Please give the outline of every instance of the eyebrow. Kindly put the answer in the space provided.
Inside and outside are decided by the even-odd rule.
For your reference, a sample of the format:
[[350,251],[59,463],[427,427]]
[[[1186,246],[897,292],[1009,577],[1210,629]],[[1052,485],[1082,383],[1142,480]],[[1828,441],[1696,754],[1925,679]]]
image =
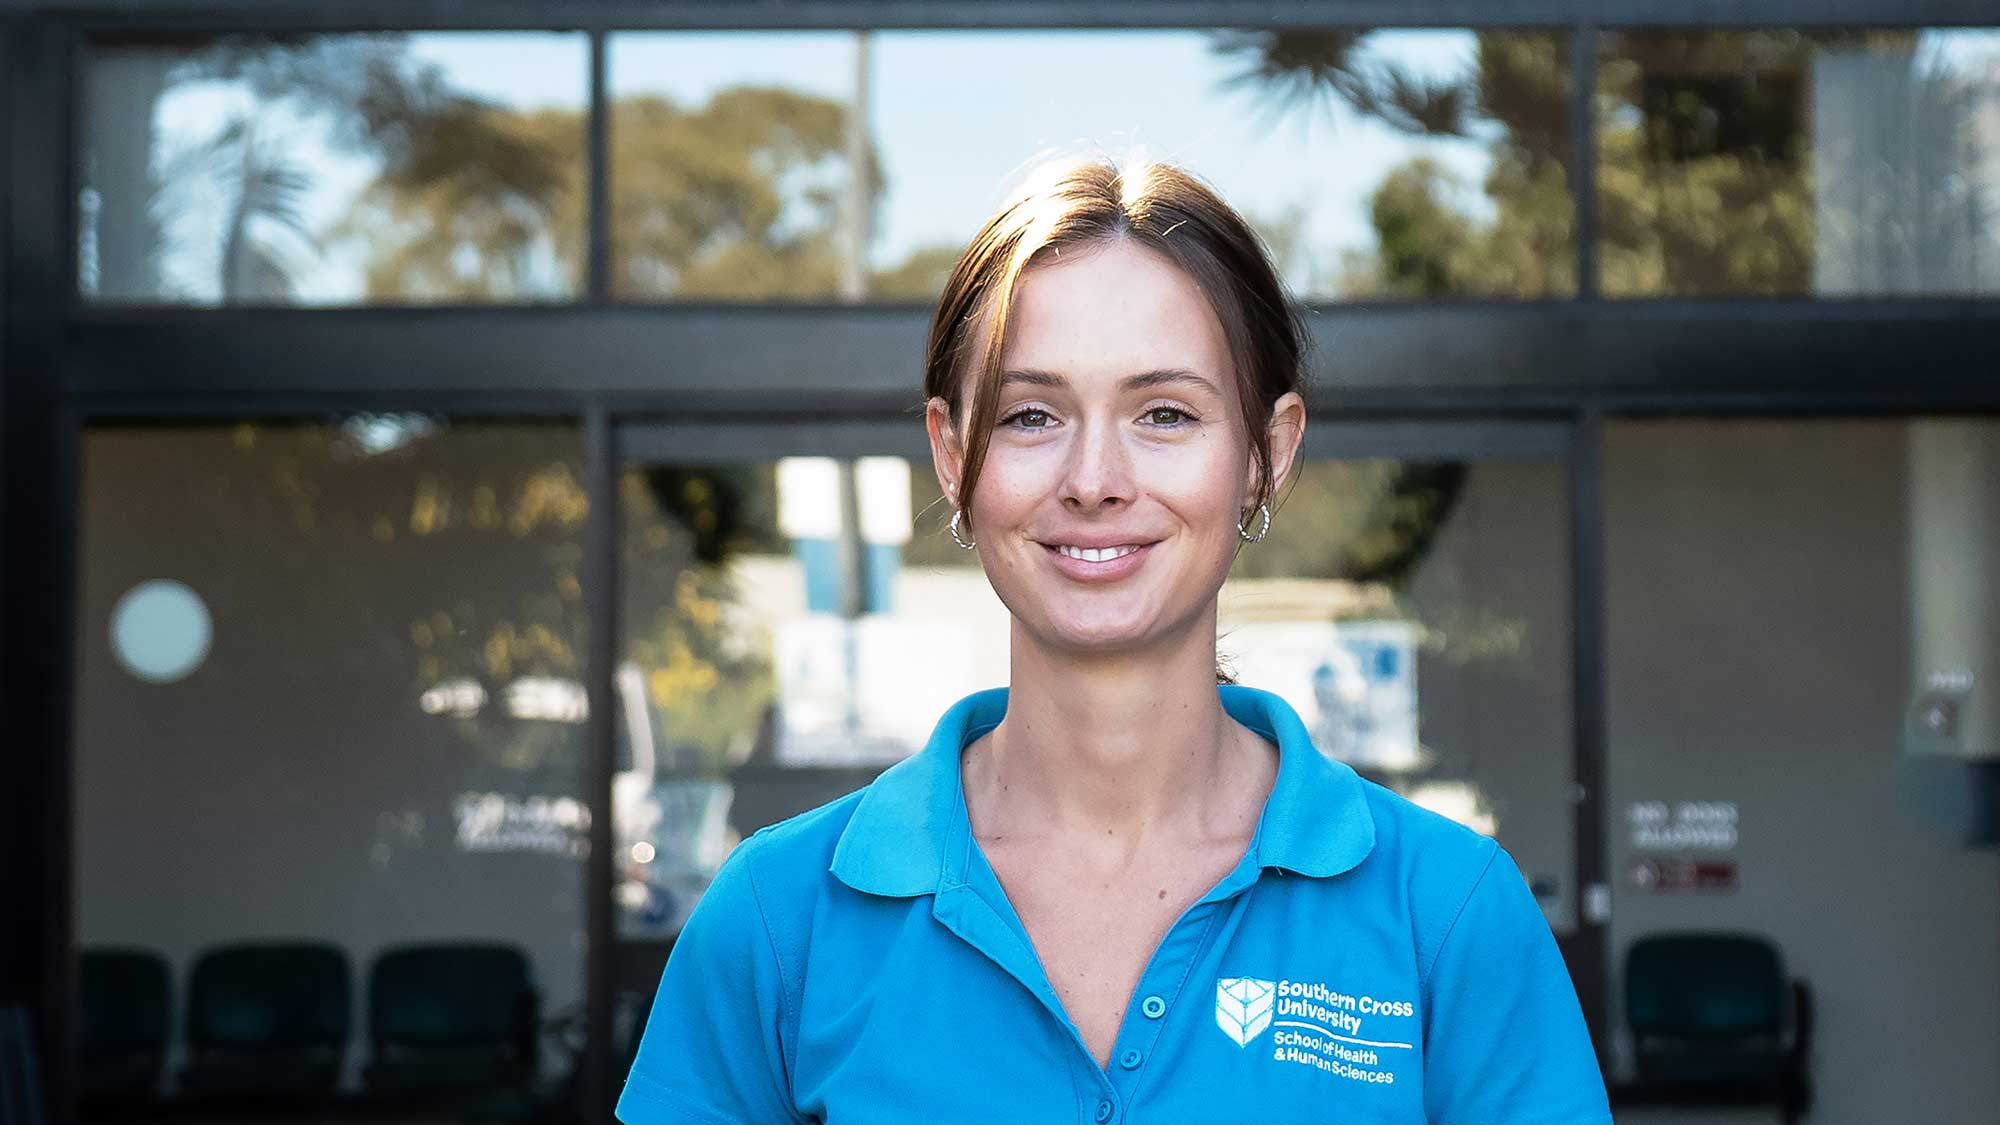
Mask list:
[[[1129,376],[1120,381],[1119,389],[1125,391],[1138,390],[1171,383],[1194,383],[1219,396],[1221,392],[1210,380],[1186,369],[1170,368],[1150,370]],[[1036,369],[1010,369],[1002,373],[1001,385],[1019,383],[1054,388],[1065,388],[1069,386],[1068,378],[1058,373]]]

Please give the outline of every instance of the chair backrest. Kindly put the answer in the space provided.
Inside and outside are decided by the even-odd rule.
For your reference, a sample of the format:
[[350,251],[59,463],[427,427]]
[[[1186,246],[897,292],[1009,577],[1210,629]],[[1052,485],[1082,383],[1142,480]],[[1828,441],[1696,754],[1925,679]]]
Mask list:
[[1635,941],[1627,951],[1625,975],[1625,1011],[1627,1024],[1635,1037],[1667,1037],[1686,1040],[1717,1040],[1780,1034],[1783,1019],[1786,978],[1781,956],[1775,944],[1760,935],[1744,933],[1692,932],[1654,935]]
[[40,1066],[32,1024],[26,1007],[10,1005],[0,1008],[0,1125],[43,1125],[45,1114],[40,1087]]
[[169,1037],[171,974],[166,957],[150,950],[101,947],[82,950],[79,957],[80,1045],[85,1058],[142,1051],[164,1051]]
[[518,947],[499,943],[459,942],[398,946],[379,954],[371,968],[369,982],[369,1021],[371,1041],[379,1047],[517,1046],[534,1032],[523,1027],[524,1018],[532,1018],[533,989],[528,960]]
[[187,1036],[190,1047],[238,1049],[316,1047],[339,1047],[346,1042],[351,1024],[351,976],[345,955],[336,945],[314,942],[255,942],[213,948],[199,955],[192,969],[188,993]]

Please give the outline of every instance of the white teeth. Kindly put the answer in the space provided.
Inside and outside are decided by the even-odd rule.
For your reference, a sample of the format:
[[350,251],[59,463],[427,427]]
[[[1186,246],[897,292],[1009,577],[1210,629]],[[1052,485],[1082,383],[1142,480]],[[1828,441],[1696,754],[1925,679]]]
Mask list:
[[1082,548],[1064,545],[1056,548],[1058,552],[1069,557],[1090,561],[1104,561],[1130,554],[1140,549],[1136,546],[1127,546],[1097,549]]

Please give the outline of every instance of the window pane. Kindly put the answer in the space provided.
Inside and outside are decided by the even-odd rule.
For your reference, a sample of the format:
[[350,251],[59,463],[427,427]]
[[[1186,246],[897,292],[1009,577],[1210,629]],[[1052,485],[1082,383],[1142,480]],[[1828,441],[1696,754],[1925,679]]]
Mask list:
[[[948,511],[928,464],[890,455],[848,459],[804,456],[752,462],[629,463],[622,474],[623,536],[622,721],[617,814],[621,937],[629,951],[674,936],[730,847],[757,829],[850,791],[923,746],[939,716],[964,694],[1006,682],[1008,618],[972,552],[956,548],[934,517]],[[842,495],[850,495],[860,534],[847,532]],[[658,974],[629,978],[648,1000]]]
[[556,300],[575,296],[583,273],[587,40],[578,34],[442,33],[230,38],[195,45],[124,38],[93,40],[86,61],[78,248],[80,292],[106,302],[317,305]]
[[[1697,932],[1745,935],[1774,945],[1784,970],[1767,995],[1796,980],[1814,1020],[1809,1034],[1814,1118],[1867,1121],[1973,1121],[2000,1101],[2000,1014],[1989,1000],[2000,993],[2000,855],[1994,848],[2000,676],[2000,420],[1975,415],[1624,419],[1606,422],[1603,441],[1606,681],[1605,871],[1615,905],[1602,936],[1616,976],[1607,992],[1609,1026],[1628,1028],[1627,997],[1727,1020],[1723,1032],[1755,1028],[1761,1004],[1745,1003],[1741,959],[1682,949],[1670,972],[1626,980],[1636,942]],[[1617,1078],[1687,1050],[1685,1032],[1637,1042],[1629,1033],[1610,1038],[1607,1075]],[[1619,1124],[1752,1119],[1748,1116],[1619,1110]],[[1658,1004],[1663,984],[1680,999]]]
[[[1295,31],[983,31],[630,33],[611,40],[614,290],[627,298],[926,301],[935,297],[954,258],[1027,161],[1048,149],[1139,147],[1203,174],[1260,229],[1296,295],[1317,300],[1446,296],[1539,297],[1573,292],[1566,37],[1557,33],[1310,29]],[[846,130],[856,104],[864,104],[865,136]],[[848,170],[865,165],[875,171],[859,184]]]
[[[620,759],[616,810],[622,1027],[643,1016],[669,945],[728,851],[752,831],[850,792],[923,745],[942,712],[966,693],[1007,684],[1010,618],[974,552],[956,546],[945,529],[951,511],[926,460],[884,457],[788,457],[773,461],[627,463],[623,474],[622,698],[629,748]],[[1238,682],[1278,693],[1302,716],[1321,751],[1422,804],[1498,838],[1519,858],[1553,927],[1576,926],[1566,475],[1556,461],[1436,462],[1326,459],[1303,462],[1263,541],[1243,546],[1218,602],[1218,656]]]
[[313,1108],[513,1106],[559,1099],[572,1062],[561,1028],[580,1026],[587,829],[582,681],[586,626],[578,585],[584,515],[579,435],[573,426],[484,424],[459,428],[421,417],[375,415],[335,425],[100,427],[84,435],[75,730],[75,935],[81,950],[80,1064],[86,1121],[105,1116],[219,1120],[225,1107],[279,1099]]
[[1908,30],[1642,32],[1606,34],[1598,87],[1600,256],[1604,292],[1615,295],[1974,295],[2000,292],[2000,46],[2000,31]]
[[1565,933],[1576,926],[1571,630],[1566,474],[1558,460],[1464,460],[1315,459],[1302,461],[1263,541],[1242,547],[1218,603],[1218,653],[1241,682],[1280,693],[1299,712],[1322,751],[1415,802],[1497,838],[1516,857],[1552,927]]

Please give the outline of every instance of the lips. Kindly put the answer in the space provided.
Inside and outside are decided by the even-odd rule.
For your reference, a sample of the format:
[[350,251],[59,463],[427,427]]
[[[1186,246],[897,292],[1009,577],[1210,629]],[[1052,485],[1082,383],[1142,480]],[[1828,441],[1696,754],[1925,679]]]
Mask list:
[[1075,580],[1085,582],[1103,582],[1119,579],[1135,571],[1149,555],[1154,543],[1127,543],[1096,546],[1042,543],[1047,556],[1060,572]]

